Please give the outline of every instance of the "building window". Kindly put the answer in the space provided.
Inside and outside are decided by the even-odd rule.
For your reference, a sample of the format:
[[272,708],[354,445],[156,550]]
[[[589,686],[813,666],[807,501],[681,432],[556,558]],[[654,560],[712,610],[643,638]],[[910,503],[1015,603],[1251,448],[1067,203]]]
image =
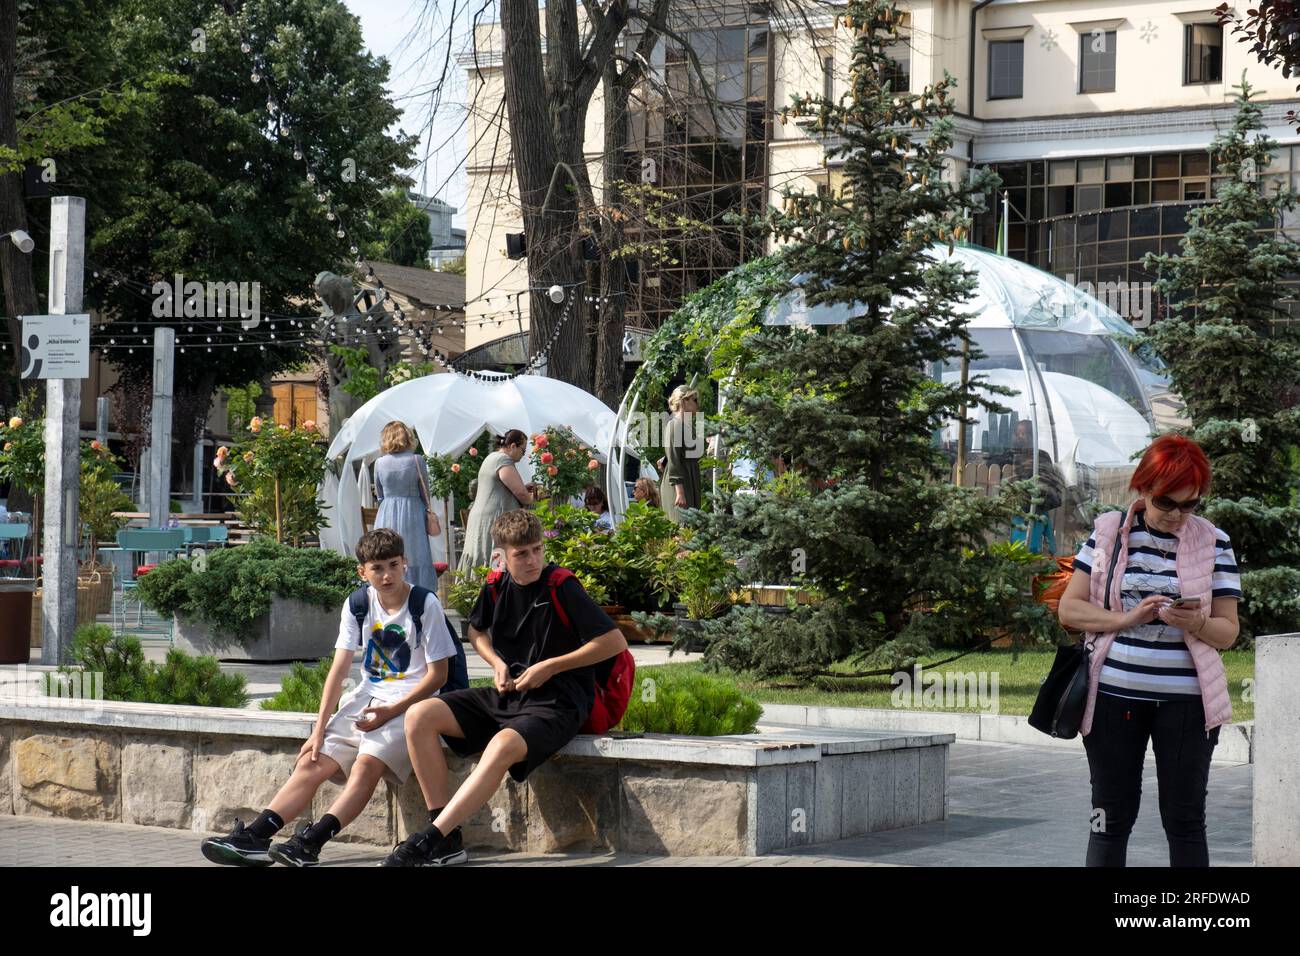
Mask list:
[[1080,93],[1110,92],[1115,90],[1116,60],[1116,32],[1112,30],[1091,32],[1080,36]]
[[1018,98],[1023,96],[1024,41],[1021,39],[989,42],[989,99]]
[[822,69],[823,97],[829,101],[834,100],[834,55],[830,50],[824,50],[819,53]]
[[1212,83],[1222,82],[1222,25],[1216,24],[1189,24],[1185,26],[1185,84]]
[[891,63],[886,66],[882,78],[882,83],[887,82],[891,84],[891,89],[895,92],[905,92],[910,90],[910,44],[908,40],[899,40],[887,45],[884,50]]

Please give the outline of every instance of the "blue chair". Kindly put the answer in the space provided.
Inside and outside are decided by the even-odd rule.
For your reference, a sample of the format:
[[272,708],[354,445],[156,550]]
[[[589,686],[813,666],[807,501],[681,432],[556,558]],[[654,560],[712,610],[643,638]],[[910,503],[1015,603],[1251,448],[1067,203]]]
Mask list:
[[[185,533],[181,528],[171,529],[123,529],[117,533],[118,551],[133,555],[138,554],[157,554],[160,561],[176,556],[185,550]],[[120,620],[119,632],[126,628],[127,602],[130,597],[134,597],[137,605],[137,628],[143,624],[143,605],[137,593],[138,581],[136,573],[138,565],[133,557],[127,572],[122,575],[120,589],[115,591],[115,603],[114,618],[115,624]],[[171,639],[170,619],[167,624],[167,640]]]
[[25,554],[26,542],[30,529],[29,523],[0,523],[0,541],[3,545],[7,556],[11,542],[17,542],[17,559],[8,557],[0,561],[0,570],[4,571],[7,576],[21,576],[23,562]]
[[225,547],[228,541],[229,529],[224,525],[215,525],[208,528],[209,533],[208,544],[215,546]]

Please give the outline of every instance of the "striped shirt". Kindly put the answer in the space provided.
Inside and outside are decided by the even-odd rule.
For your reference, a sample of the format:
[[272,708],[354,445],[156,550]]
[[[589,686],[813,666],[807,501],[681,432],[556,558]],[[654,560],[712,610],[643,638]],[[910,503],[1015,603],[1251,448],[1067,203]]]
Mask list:
[[[1098,692],[1134,699],[1162,701],[1200,698],[1200,690],[1195,667],[1182,630],[1158,620],[1118,632],[1100,672]],[[1140,510],[1131,525],[1127,563],[1121,585],[1122,610],[1130,611],[1152,594],[1179,595],[1176,560],[1178,536],[1148,528]],[[1212,582],[1212,597],[1241,597],[1239,573],[1228,534],[1215,527],[1216,550]],[[1096,541],[1090,537],[1074,560],[1073,569],[1091,574]]]

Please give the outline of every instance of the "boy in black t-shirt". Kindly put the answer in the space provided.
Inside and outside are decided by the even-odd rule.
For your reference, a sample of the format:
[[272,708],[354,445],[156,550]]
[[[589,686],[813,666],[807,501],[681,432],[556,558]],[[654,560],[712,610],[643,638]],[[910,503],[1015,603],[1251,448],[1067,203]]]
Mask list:
[[[623,652],[628,647],[621,632],[573,577],[567,578],[557,589],[558,599],[571,624],[566,628],[553,608],[548,579],[555,566],[544,564],[541,521],[531,511],[519,510],[500,515],[491,526],[494,543],[505,551],[506,573],[500,583],[485,585],[469,618],[471,640],[480,657],[493,668],[493,687],[470,688],[417,703],[405,713],[405,728],[410,758],[429,810],[430,827],[412,835],[382,862],[386,866],[426,866],[460,862],[465,859],[459,825],[485,804],[497,790],[507,770],[519,783],[576,735],[590,713],[595,698],[594,666]],[[447,767],[438,736],[460,757],[483,753],[479,763],[449,801]]]

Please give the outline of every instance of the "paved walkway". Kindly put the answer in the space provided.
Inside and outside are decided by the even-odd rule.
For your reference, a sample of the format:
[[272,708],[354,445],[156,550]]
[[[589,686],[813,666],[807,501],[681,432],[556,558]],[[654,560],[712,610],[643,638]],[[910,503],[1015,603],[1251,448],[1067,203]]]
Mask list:
[[[615,854],[547,856],[473,853],[470,865],[583,866],[705,865],[808,866],[843,865],[971,866],[1079,866],[1085,858],[1090,807],[1087,763],[1080,744],[1079,753],[1038,747],[958,742],[949,751],[950,816],[945,821],[757,858],[670,858]],[[49,866],[165,866],[210,865],[197,853],[200,834],[175,830],[0,815],[0,865]],[[1211,772],[1207,807],[1211,865],[1251,865],[1251,765],[1214,765]],[[1129,865],[1167,867],[1167,847],[1159,820],[1154,762],[1148,755],[1142,810],[1130,842]],[[329,865],[371,865],[383,857],[383,850],[336,843],[325,853]]]

